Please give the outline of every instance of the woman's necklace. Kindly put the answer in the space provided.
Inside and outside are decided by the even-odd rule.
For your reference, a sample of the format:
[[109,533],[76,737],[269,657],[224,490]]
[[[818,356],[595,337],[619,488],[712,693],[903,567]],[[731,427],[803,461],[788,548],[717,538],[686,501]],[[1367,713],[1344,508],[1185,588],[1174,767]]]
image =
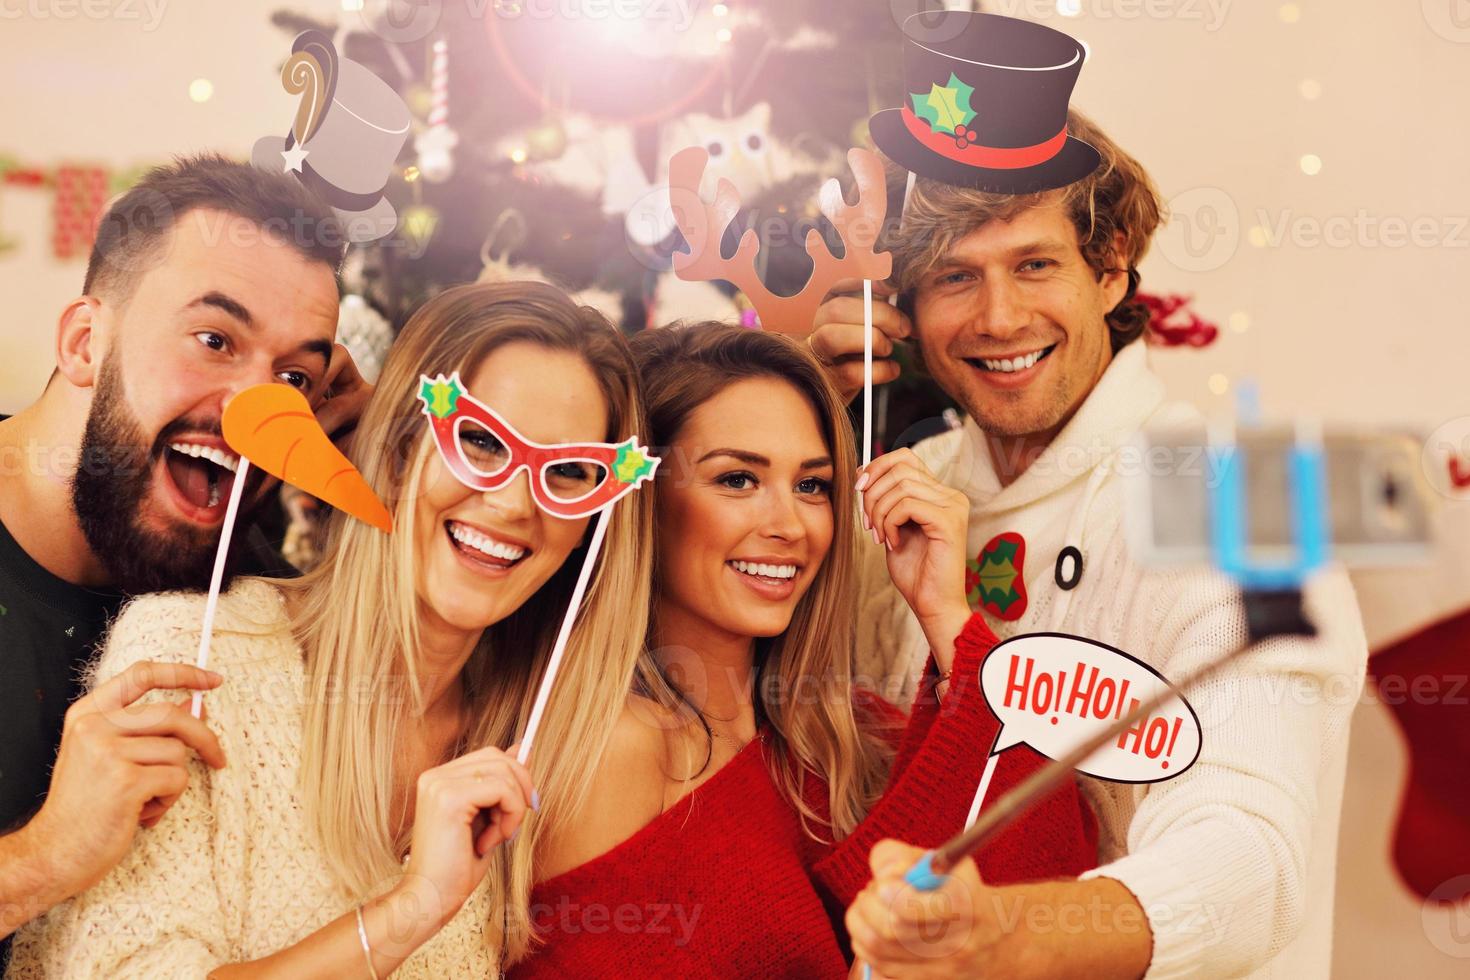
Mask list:
[[734,746],[737,752],[749,745],[752,740],[759,739],[764,740],[764,734],[757,729],[752,735],[744,736],[728,731],[724,731],[714,725],[707,716],[706,721],[713,738],[722,740]]

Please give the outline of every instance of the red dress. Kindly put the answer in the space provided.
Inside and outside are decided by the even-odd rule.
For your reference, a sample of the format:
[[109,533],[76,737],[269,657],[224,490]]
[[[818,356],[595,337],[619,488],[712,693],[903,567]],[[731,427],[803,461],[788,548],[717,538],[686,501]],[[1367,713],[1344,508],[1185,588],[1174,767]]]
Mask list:
[[[941,705],[922,694],[905,726],[886,792],[852,834],[835,845],[812,840],[772,779],[762,738],[754,740],[709,779],[625,841],[587,863],[536,885],[531,895],[531,920],[545,945],[509,972],[515,977],[847,977],[849,966],[842,920],[846,907],[869,880],[868,853],[874,842],[889,836],[921,847],[935,846],[962,829],[998,724],[979,693],[978,668],[997,640],[977,613],[958,637],[950,690]],[[981,876],[995,884],[1079,874],[1096,864],[1096,825],[1073,782],[1067,782],[979,853]],[[1002,754],[988,795],[993,801],[1045,761],[1024,745]],[[803,793],[818,814],[827,813],[827,789],[821,778],[809,777]],[[871,695],[865,702],[867,718],[879,724],[903,717],[896,709]]]

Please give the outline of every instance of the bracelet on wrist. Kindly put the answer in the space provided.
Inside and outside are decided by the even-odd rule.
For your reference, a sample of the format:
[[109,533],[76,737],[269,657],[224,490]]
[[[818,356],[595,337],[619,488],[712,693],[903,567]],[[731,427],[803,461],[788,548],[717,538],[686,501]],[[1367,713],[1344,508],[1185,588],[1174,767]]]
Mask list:
[[364,957],[366,961],[369,974],[372,980],[380,980],[374,966],[372,951],[368,941],[363,915],[363,906],[359,905],[355,910],[357,931]]

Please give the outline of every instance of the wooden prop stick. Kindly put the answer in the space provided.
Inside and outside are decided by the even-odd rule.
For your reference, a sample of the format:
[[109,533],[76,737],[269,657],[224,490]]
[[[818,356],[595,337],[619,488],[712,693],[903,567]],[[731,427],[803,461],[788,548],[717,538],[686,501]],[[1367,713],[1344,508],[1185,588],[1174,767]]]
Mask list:
[[[225,565],[250,465],[248,458],[240,456],[224,518],[207,600],[196,663],[201,670],[207,668],[213,627]],[[191,704],[191,713],[196,718],[201,718],[203,691],[194,691]]]
[[568,642],[593,570],[596,565],[613,507],[609,505],[600,512],[586,555],[566,611],[524,733],[521,739],[517,759],[522,765],[526,763],[563,659]]

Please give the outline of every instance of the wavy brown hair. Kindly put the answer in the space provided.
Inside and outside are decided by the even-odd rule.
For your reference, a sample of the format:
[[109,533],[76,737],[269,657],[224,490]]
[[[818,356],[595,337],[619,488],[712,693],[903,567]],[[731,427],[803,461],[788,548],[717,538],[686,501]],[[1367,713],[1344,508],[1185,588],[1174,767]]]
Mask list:
[[[893,758],[892,747],[874,718],[859,720],[854,708],[855,581],[853,549],[856,463],[853,437],[845,406],[809,349],[784,336],[721,323],[701,323],[646,330],[630,341],[643,386],[651,446],[666,452],[693,411],[733,383],[751,378],[773,378],[790,384],[812,405],[833,460],[832,500],[834,531],[832,548],[782,635],[756,639],[755,719],[771,730],[769,760],[776,783],[799,814],[809,836],[824,839],[814,826],[825,825],[829,840],[848,835],[881,795]],[[828,783],[830,820],[812,811],[801,790],[807,773]],[[661,572],[656,559],[649,646],[656,629]],[[679,478],[668,464],[656,474],[655,496],[662,480]],[[678,691],[666,682],[663,690],[640,691],[667,704],[667,692]],[[806,697],[815,677],[818,697]],[[697,714],[708,738],[709,725]],[[655,521],[655,556],[659,531]]]
[[[1093,146],[1101,156],[1100,166],[1090,175],[1063,188],[1029,194],[1009,195],[953,186],[925,178],[917,179],[890,244],[895,258],[894,279],[901,291],[908,292],[949,253],[954,244],[993,219],[1009,221],[1028,209],[1059,202],[1074,223],[1082,256],[1100,280],[1108,272],[1127,271],[1130,286],[1122,301],[1106,315],[1113,354],[1142,335],[1150,317],[1146,307],[1134,298],[1141,279],[1137,267],[1145,255],[1165,209],[1155,185],[1143,167],[1083,114],[1072,109],[1068,115],[1068,134]],[[1121,235],[1121,249],[1115,252],[1112,242]]]

